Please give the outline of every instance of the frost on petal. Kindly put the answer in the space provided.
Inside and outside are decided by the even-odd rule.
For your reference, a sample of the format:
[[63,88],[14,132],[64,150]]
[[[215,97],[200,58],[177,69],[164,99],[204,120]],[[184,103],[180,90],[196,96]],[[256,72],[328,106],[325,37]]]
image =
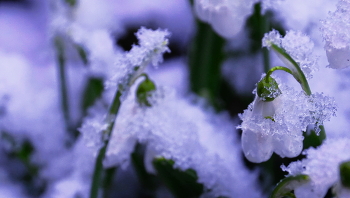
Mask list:
[[327,56],[329,63],[329,67],[336,69],[340,69],[345,68],[350,66],[350,49],[349,51],[350,45],[350,2],[347,0],[339,0],[337,6],[337,10],[333,12],[330,12],[326,19],[322,21],[321,31],[324,39],[326,41],[325,48]]
[[260,163],[268,160],[271,156],[273,152],[273,147],[272,138],[270,135],[261,133],[260,131],[255,132],[255,131],[249,129],[247,130],[243,130],[242,137],[242,148],[245,155],[248,160],[255,163]]
[[253,5],[257,0],[234,1],[228,0],[195,0],[194,5],[197,16],[202,20],[209,23],[214,29],[217,32],[222,36],[226,38],[231,38],[237,34],[243,27],[246,19],[252,13],[253,9]]
[[[288,167],[282,166],[283,171],[288,171],[290,175],[307,174],[310,178],[310,182],[303,185],[294,190],[296,196],[302,198],[317,198],[325,196],[329,188],[336,184],[340,182],[339,171],[339,164],[350,159],[350,153],[348,150],[350,143],[350,139],[346,138],[341,139],[330,139],[325,141],[321,146],[316,149],[315,148],[311,148],[305,151],[307,158],[300,161],[295,162],[291,163]],[[342,189],[338,189],[339,193]],[[344,196],[346,193],[344,190]]]

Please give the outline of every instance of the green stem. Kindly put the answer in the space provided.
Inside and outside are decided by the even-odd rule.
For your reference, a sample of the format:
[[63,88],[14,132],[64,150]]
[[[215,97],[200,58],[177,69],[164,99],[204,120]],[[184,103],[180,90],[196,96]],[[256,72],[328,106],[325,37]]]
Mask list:
[[64,118],[67,131],[69,131],[70,125],[70,116],[69,107],[67,86],[66,71],[66,63],[64,55],[64,45],[62,40],[57,36],[55,39],[55,44],[57,56],[58,65],[59,73],[59,78],[61,97],[61,102],[63,113]]
[[118,113],[121,103],[120,98],[122,94],[120,90],[118,90],[115,95],[113,99],[113,101],[108,114],[105,121],[108,125],[106,129],[102,132],[104,140],[104,142],[103,146],[100,150],[95,162],[95,166],[90,192],[90,198],[97,198],[99,193],[101,181],[102,181],[103,164],[103,160],[108,146],[110,137],[115,123],[115,119]]
[[291,70],[289,68],[281,66],[278,66],[271,68],[267,73],[265,78],[267,83],[268,81],[269,83],[269,78],[272,73],[277,70],[281,70],[291,74],[293,75]]
[[[260,19],[262,35],[263,35],[269,31],[270,25],[269,21],[266,15],[262,15],[261,10],[260,11]],[[270,67],[270,58],[268,49],[265,48],[261,51],[263,51],[263,59],[264,69],[265,73],[269,71]]]
[[113,177],[116,171],[117,171],[117,167],[113,167],[106,170],[106,175],[104,180],[103,185],[104,190],[103,195],[102,197],[104,198],[108,198],[110,188],[113,181]]
[[310,96],[312,93],[307,80],[304,74],[299,66],[290,55],[286,53],[283,49],[274,44],[271,44],[271,48],[281,55],[291,63],[296,72],[292,72],[292,74],[297,81],[301,84],[302,88],[305,92],[306,94]]

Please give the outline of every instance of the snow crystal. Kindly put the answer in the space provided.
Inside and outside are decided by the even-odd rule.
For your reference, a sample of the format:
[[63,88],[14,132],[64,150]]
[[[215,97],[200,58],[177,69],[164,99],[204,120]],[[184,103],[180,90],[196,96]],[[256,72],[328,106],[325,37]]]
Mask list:
[[253,8],[253,4],[258,0],[233,1],[227,0],[217,0],[213,1],[209,0],[194,0],[194,6],[197,16],[202,20],[211,24],[215,31],[219,33],[222,36],[226,38],[231,38],[237,34],[243,27],[247,17],[252,14]]
[[306,127],[310,124],[317,124],[316,129],[335,114],[336,109],[334,99],[319,93],[308,96],[302,91],[298,92],[293,89],[282,84],[279,85],[282,94],[274,100],[270,102],[263,101],[257,96],[252,104],[240,116],[243,122],[239,128],[243,129],[242,140],[242,145],[245,155],[250,161],[258,163],[268,160],[274,152],[283,157],[295,157],[299,155],[302,150],[302,139],[303,141],[302,131],[306,131]]
[[348,152],[348,148],[350,144],[350,139],[346,138],[339,139],[330,139],[325,141],[322,146],[316,148],[311,148],[305,151],[307,158],[296,162],[292,162],[288,167],[282,166],[283,171],[288,171],[290,175],[307,174],[310,178],[310,182],[303,185],[295,189],[294,191],[297,197],[304,198],[320,198],[324,197],[330,187],[334,185],[338,185],[338,197],[347,197],[349,191],[340,186],[340,178],[339,167],[340,163],[350,160],[350,152]]
[[267,47],[270,48],[272,44],[274,44],[280,47],[281,45],[281,40],[282,38],[280,34],[277,30],[273,30],[268,33],[265,33],[265,34],[262,40],[262,45],[263,47]]

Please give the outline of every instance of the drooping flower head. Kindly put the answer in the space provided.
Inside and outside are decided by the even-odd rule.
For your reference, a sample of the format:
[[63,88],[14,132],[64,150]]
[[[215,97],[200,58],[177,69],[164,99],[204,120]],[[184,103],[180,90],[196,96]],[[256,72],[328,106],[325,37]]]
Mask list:
[[248,160],[258,163],[268,160],[274,152],[282,157],[296,157],[301,153],[303,146],[303,131],[306,131],[307,126],[311,124],[316,124],[315,130],[325,121],[329,120],[335,113],[335,108],[334,99],[318,93],[308,96],[302,91],[299,92],[289,87],[279,83],[281,94],[272,101],[264,101],[257,94],[254,100],[244,112],[240,116],[242,123],[239,127],[243,130],[242,139],[242,145],[244,153]]

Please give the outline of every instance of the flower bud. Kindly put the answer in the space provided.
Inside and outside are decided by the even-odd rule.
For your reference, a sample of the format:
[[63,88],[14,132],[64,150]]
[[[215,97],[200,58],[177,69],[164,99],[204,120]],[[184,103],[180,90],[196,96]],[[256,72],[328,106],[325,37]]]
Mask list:
[[278,87],[278,83],[272,77],[268,76],[267,80],[265,75],[265,77],[257,84],[257,95],[264,101],[272,101],[282,93]]
[[149,98],[150,96],[152,91],[156,90],[156,87],[153,81],[149,80],[149,79],[147,76],[146,79],[140,83],[137,89],[136,96],[137,94],[137,99],[138,103],[142,106],[146,106],[150,107],[152,106],[150,100],[149,102]]

